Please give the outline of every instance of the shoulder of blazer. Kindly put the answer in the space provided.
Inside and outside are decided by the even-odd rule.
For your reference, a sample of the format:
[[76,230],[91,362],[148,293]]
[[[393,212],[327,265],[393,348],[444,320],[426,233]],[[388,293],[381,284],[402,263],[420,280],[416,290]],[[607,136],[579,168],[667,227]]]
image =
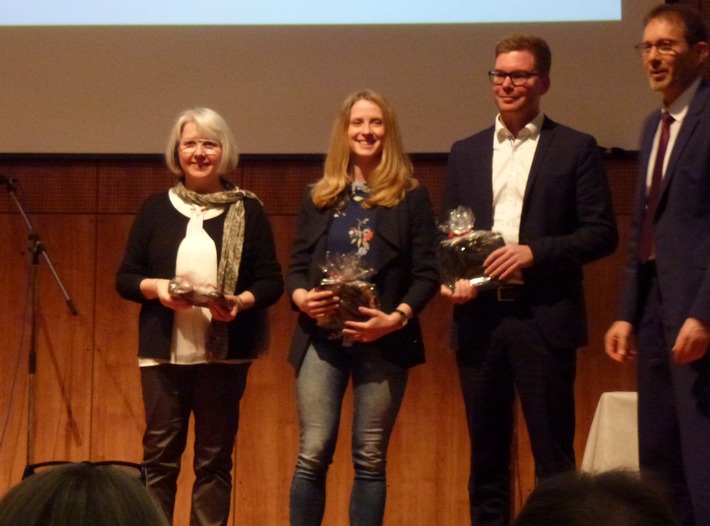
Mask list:
[[557,122],[545,115],[540,134],[540,141],[549,140],[553,137],[566,140],[574,140],[585,141],[594,140],[593,136],[583,131],[578,130]]
[[380,268],[387,262],[395,256],[397,251],[402,248],[403,244],[407,243],[406,238],[409,234],[412,214],[416,214],[424,206],[429,207],[427,188],[420,184],[415,188],[406,192],[404,199],[394,206],[387,208],[381,207],[377,209],[376,233],[388,244],[379,251],[379,260],[376,266]]
[[412,189],[406,192],[402,203],[408,206],[415,206],[423,201],[428,200],[428,190],[423,184],[419,184],[419,185]]
[[452,146],[451,152],[454,153],[463,151],[467,152],[482,151],[492,151],[492,143],[495,130],[495,126],[492,126],[480,131],[475,134],[455,142]]
[[[545,116],[541,130],[538,144],[531,168],[531,175],[535,173],[539,169],[541,164],[547,156],[548,152],[571,151],[585,152],[594,147],[597,147],[596,139],[591,135],[587,133],[556,122]],[[554,163],[556,155],[549,156],[549,161]]]
[[405,198],[396,205],[392,207],[376,207],[376,213],[377,217],[376,224],[376,232],[381,237],[390,245],[396,247],[400,246],[400,227],[403,221],[408,221],[409,204],[411,191],[405,193]]
[[695,95],[691,101],[690,105],[689,112],[697,114],[706,111],[710,111],[710,85],[704,80],[702,80]]
[[309,197],[305,197],[302,206],[302,213],[306,220],[304,224],[300,225],[302,229],[299,235],[307,246],[314,244],[322,237],[326,235],[329,225],[334,213],[334,208],[330,207],[321,209],[317,208]]
[[[685,157],[685,151],[689,148],[707,151],[708,139],[707,125],[710,120],[710,105],[708,101],[710,90],[706,82],[702,82],[690,102],[686,116],[683,121],[677,136],[667,165],[666,172],[663,182],[662,191],[669,187],[670,182],[673,178],[681,158]],[[655,126],[653,134],[649,136],[652,142],[655,133]]]
[[[680,132],[682,134],[686,122],[693,127],[699,121],[707,122],[710,117],[710,85],[703,80],[700,84],[695,94],[690,102],[687,114]],[[660,120],[660,111],[658,117]]]

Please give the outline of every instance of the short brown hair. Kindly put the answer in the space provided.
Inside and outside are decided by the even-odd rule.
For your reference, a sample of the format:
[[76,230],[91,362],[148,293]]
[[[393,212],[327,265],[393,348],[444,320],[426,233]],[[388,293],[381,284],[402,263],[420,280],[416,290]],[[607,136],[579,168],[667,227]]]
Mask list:
[[708,33],[706,24],[700,14],[695,10],[683,4],[660,4],[649,11],[644,18],[644,26],[654,19],[663,19],[683,26],[686,42],[691,45],[701,42],[708,42]]
[[551,68],[551,51],[546,41],[539,37],[527,34],[511,34],[499,41],[495,49],[495,57],[505,53],[516,51],[527,51],[531,53],[535,60],[535,66],[539,74],[544,76],[549,75]]

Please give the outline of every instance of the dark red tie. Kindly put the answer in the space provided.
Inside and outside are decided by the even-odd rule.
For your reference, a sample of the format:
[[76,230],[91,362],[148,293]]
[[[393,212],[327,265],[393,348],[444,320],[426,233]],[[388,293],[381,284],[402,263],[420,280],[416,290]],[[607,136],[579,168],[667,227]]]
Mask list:
[[670,134],[670,127],[674,119],[670,114],[664,111],[662,117],[662,127],[653,170],[650,187],[647,194],[646,205],[643,215],[639,251],[639,256],[642,262],[648,261],[654,253],[654,218],[660,200],[663,177],[663,170],[664,160]]

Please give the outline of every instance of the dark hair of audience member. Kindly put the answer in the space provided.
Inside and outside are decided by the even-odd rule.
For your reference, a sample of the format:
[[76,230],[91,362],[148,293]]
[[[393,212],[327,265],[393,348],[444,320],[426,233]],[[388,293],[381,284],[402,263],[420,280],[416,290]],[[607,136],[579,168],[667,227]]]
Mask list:
[[542,482],[532,493],[512,526],[677,526],[665,493],[658,481],[640,477],[637,473],[622,471],[611,471],[597,474],[571,473],[556,476]]
[[9,490],[0,501],[0,526],[168,526],[167,521],[161,509],[138,478],[134,478],[109,466],[93,466],[89,462],[63,465],[46,472],[30,476]]

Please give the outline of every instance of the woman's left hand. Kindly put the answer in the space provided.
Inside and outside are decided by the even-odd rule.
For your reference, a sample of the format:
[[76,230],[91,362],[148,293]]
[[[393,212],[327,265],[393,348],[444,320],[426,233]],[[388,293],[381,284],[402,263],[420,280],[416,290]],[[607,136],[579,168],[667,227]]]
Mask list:
[[359,312],[370,317],[367,321],[360,322],[354,321],[345,321],[346,328],[342,329],[342,334],[354,342],[371,342],[399,329],[403,326],[402,317],[399,313],[395,312],[387,314],[380,310],[363,307],[359,307]]
[[234,320],[240,309],[239,308],[240,303],[235,295],[225,295],[227,305],[214,301],[210,302],[207,306],[212,314],[213,319],[216,319],[220,321],[227,322]]

